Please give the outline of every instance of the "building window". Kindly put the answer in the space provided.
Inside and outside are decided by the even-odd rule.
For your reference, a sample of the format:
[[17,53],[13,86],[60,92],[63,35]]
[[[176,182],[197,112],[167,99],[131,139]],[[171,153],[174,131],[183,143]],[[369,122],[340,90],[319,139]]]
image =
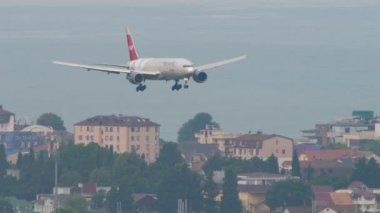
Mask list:
[[81,140],[83,139],[82,135],[79,135],[78,139]]
[[87,131],[90,131],[90,129],[88,125],[86,128]]
[[83,128],[83,126],[80,126],[80,132],[82,132]]
[[148,141],[149,143],[149,136],[147,136],[145,138],[147,143]]
[[158,132],[158,129],[160,128],[156,127],[155,128],[155,132]]
[[111,132],[113,132],[113,127],[110,127],[109,130]]
[[108,132],[108,127],[105,127],[105,132]]
[[149,127],[147,125],[146,130],[146,132],[149,132]]
[[121,150],[120,149],[118,144],[116,147],[117,151]]
[[135,128],[133,127],[131,127],[131,132],[135,132]]
[[113,141],[113,136],[111,136],[109,137],[110,141]]
[[140,141],[140,136],[137,136],[136,139],[138,141]]
[[91,142],[94,142],[94,137],[92,135],[90,136]]
[[119,132],[119,127],[117,127],[117,132]]
[[282,149],[282,154],[285,154],[286,152],[286,150],[284,149]]
[[134,141],[135,139],[135,137],[133,136],[131,136],[131,141]]
[[116,137],[117,142],[121,141],[120,140],[119,136]]

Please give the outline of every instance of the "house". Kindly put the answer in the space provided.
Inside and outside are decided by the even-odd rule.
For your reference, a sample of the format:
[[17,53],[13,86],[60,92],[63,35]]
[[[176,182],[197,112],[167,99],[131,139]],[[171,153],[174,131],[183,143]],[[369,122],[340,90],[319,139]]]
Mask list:
[[216,144],[179,144],[178,147],[183,156],[185,160],[192,170],[197,172],[201,172],[202,170],[203,165],[207,162],[207,160],[215,155],[220,153]]
[[206,128],[199,131],[199,132],[195,134],[195,138],[196,138],[198,143],[201,144],[213,144],[217,145],[218,148],[221,153],[225,153],[225,144],[227,140],[235,138],[241,135],[242,134],[236,133],[228,133],[218,127],[214,124],[209,124],[204,127]]
[[286,175],[276,174],[261,172],[254,172],[252,173],[242,173],[237,175],[238,185],[271,185],[276,182],[288,180],[294,180],[299,179],[299,177]]
[[153,212],[155,209],[155,205],[157,201],[158,197],[154,194],[136,193],[134,193],[133,195],[132,193],[133,204],[134,210],[137,212]]
[[0,135],[0,143],[6,144],[5,145],[6,149],[11,149],[16,151],[17,152],[27,152],[31,149],[29,148],[39,145],[44,144],[45,142],[44,138],[39,134],[34,132],[25,132],[16,131],[12,132],[1,132]]
[[[55,200],[55,196],[52,194],[38,194],[36,200],[35,202],[34,200],[33,211],[35,213],[54,213],[55,211],[55,206],[54,204]],[[58,195],[57,198],[57,206],[64,203],[68,196],[66,195]]]
[[350,176],[355,166],[355,160],[353,159],[340,159],[336,160],[332,159],[314,159],[316,160],[308,161],[300,161],[300,165],[301,173],[302,177],[307,178],[309,174],[309,169],[311,169],[311,174],[313,177],[325,174],[330,174],[338,176]]
[[323,160],[334,160],[346,158],[352,158],[356,159],[364,157],[367,157],[369,153],[367,152],[357,150],[345,149],[328,149],[324,150],[315,150],[317,151],[311,150],[306,150],[299,153],[298,154],[299,161],[304,161]]
[[238,195],[243,205],[245,211],[243,212],[252,213],[258,213],[256,212],[265,213],[269,213],[270,208],[266,205],[265,200],[265,198],[266,194],[270,187],[269,185],[238,185]]
[[299,179],[299,177],[295,177],[284,175],[276,174],[261,172],[255,172],[253,173],[241,173],[237,175],[239,197],[243,204],[245,212],[269,212],[269,208],[265,202],[265,197],[266,193],[270,187],[274,182],[282,181],[292,179]]
[[10,132],[14,131],[15,127],[15,114],[11,112],[4,110],[2,105],[0,105],[0,132]]
[[[282,212],[283,213],[306,213],[311,211],[311,208],[306,206],[288,206],[290,207],[286,207]],[[333,212],[328,212],[331,213]]]
[[160,125],[148,119],[134,116],[114,115],[98,115],[79,122],[74,125],[75,144],[82,144],[86,145],[90,143],[96,143],[102,147],[111,148],[118,153],[131,152],[135,152],[143,157],[147,163],[155,162],[159,154],[159,149]]
[[239,137],[227,140],[225,147],[225,156],[245,159],[249,159],[253,157],[258,157],[261,159],[266,159],[272,155],[278,158],[279,166],[285,161],[289,161],[292,159],[293,149],[293,145],[294,141],[290,138],[278,135],[272,134],[263,134],[261,131],[256,134],[248,134],[239,136]]

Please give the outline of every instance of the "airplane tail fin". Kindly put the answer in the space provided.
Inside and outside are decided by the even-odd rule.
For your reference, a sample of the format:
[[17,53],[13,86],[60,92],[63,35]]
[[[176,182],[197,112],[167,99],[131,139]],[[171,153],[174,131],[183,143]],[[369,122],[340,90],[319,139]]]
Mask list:
[[134,45],[132,37],[127,27],[126,32],[127,42],[128,46],[130,61],[133,61],[139,58],[136,50]]

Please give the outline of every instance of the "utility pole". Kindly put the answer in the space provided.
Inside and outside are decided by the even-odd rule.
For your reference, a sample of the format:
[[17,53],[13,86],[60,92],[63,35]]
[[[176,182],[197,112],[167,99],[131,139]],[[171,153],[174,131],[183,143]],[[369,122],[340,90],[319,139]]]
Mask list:
[[55,163],[55,182],[54,199],[54,208],[57,213],[59,213],[59,207],[58,190],[58,165],[59,157],[58,144],[56,140],[56,146],[54,147],[55,153],[54,157]]

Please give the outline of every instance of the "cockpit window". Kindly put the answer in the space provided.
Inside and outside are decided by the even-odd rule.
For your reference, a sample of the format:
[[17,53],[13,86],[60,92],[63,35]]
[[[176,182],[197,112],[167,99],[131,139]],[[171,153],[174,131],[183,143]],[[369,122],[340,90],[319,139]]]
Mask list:
[[183,65],[184,68],[189,67],[193,67],[193,65]]

